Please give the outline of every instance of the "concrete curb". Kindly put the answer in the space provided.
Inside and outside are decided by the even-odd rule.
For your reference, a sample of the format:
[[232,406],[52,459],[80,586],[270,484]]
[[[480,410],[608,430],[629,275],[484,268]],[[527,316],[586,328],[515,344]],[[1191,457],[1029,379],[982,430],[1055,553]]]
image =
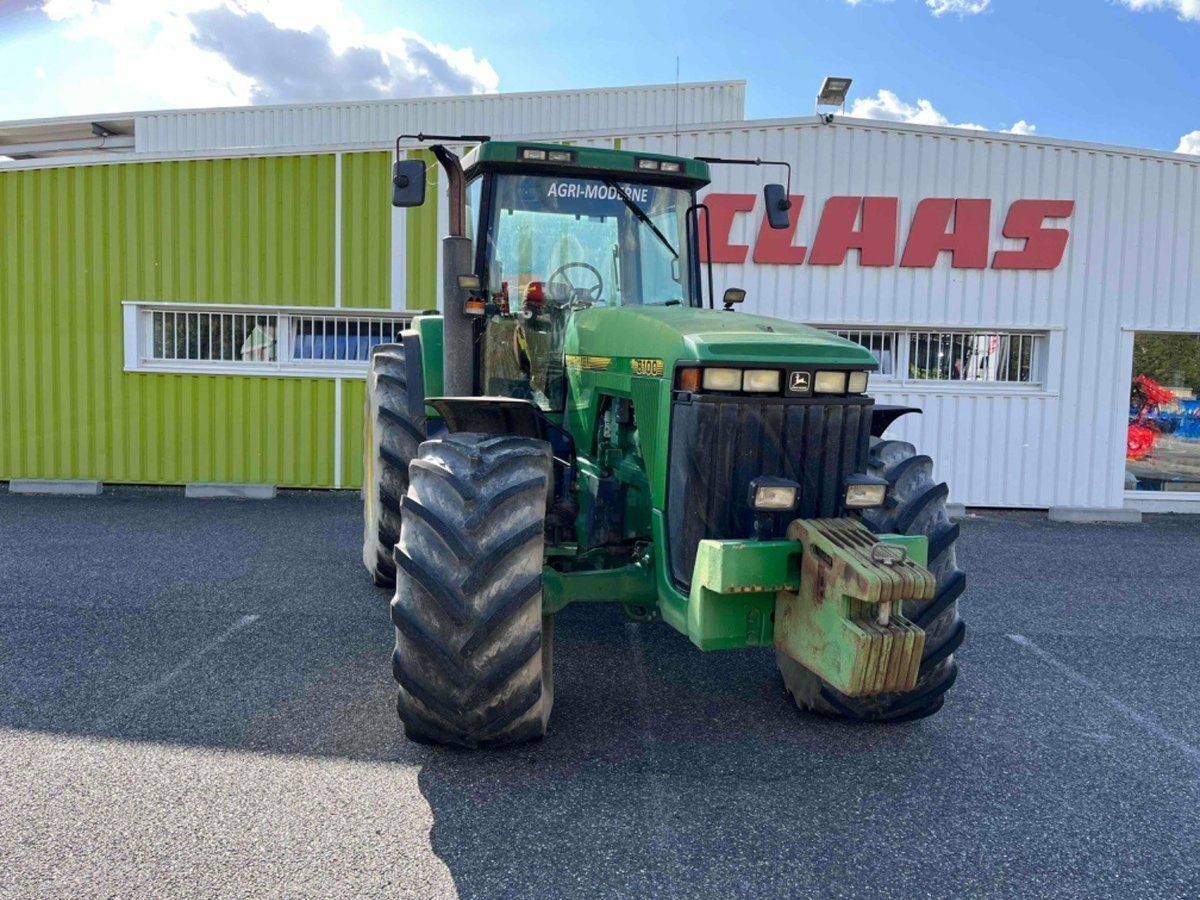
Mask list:
[[271,484],[194,483],[185,484],[184,497],[191,499],[227,499],[270,500],[276,497],[277,490],[275,485]]
[[1140,510],[1122,508],[1082,507],[1051,507],[1048,512],[1048,517],[1050,521],[1082,524],[1087,523],[1141,523],[1143,518]]
[[75,496],[97,496],[102,493],[103,485],[101,481],[82,480],[20,479],[12,479],[9,483],[9,492],[13,494]]

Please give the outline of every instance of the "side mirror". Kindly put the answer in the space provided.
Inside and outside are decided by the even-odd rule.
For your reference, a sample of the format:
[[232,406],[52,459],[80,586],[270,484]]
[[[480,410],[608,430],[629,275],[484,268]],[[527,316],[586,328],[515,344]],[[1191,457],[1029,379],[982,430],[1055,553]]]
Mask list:
[[744,302],[746,295],[746,290],[738,288],[727,288],[724,293],[723,298],[724,307],[726,311],[732,310],[733,306]]
[[426,162],[421,159],[396,160],[393,167],[393,178],[392,205],[396,207],[417,207],[424,203],[426,188]]
[[792,205],[782,184],[766,184],[764,188],[764,196],[767,220],[770,228],[775,229],[785,229],[790,225],[788,212]]

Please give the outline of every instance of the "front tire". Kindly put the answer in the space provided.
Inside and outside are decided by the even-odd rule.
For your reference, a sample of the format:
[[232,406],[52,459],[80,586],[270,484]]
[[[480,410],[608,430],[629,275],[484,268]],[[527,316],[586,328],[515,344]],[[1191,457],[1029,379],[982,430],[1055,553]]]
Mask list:
[[782,652],[777,652],[777,661],[785,686],[801,709],[847,719],[877,722],[902,722],[923,718],[939,711],[959,671],[953,656],[965,637],[965,624],[958,614],[958,599],[965,588],[965,574],[957,567],[956,546],[960,526],[951,522],[946,511],[947,485],[933,481],[933,461],[906,442],[873,438],[869,456],[869,474],[885,478],[889,482],[888,506],[863,511],[863,522],[872,532],[923,535],[928,538],[928,568],[936,580],[935,596],[929,601],[904,603],[904,616],[926,631],[926,644],[916,686],[912,692],[848,698]]
[[423,443],[412,465],[395,554],[396,589],[391,609],[396,638],[392,669],[399,686],[397,708],[407,736],[418,742],[469,748],[503,746],[540,738],[545,733],[553,700],[551,619],[541,616],[544,517],[551,483],[551,459],[547,443],[529,438],[458,433]]

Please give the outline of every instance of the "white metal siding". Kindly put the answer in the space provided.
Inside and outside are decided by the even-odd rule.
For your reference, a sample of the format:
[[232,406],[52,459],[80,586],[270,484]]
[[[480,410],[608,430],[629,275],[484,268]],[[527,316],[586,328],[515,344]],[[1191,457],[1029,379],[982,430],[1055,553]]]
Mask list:
[[[924,416],[903,418],[892,431],[934,457],[940,475],[950,482],[952,500],[973,505],[1119,507],[1123,504],[1125,430],[1132,348],[1129,329],[1200,331],[1200,160],[1043,142],[985,133],[979,135],[882,124],[850,124],[843,119],[830,126],[813,121],[771,124],[627,137],[622,146],[695,155],[721,155],[791,160],[794,192],[806,195],[796,239],[810,247],[823,204],[830,195],[899,196],[901,250],[916,203],[927,196],[992,199],[992,249],[1020,249],[1021,242],[1003,240],[1000,233],[1011,202],[1020,199],[1073,199],[1076,204],[1065,259],[1054,272],[953,270],[945,253],[933,270],[860,267],[852,250],[844,267],[770,266],[717,266],[717,292],[732,284],[748,289],[747,310],[815,323],[956,326],[1049,330],[1050,356],[1045,391],[941,387],[874,392],[880,401],[923,407]],[[782,170],[714,166],[714,191],[757,194],[765,180],[782,180]],[[761,198],[754,213],[737,218],[731,241],[753,246],[762,213]]]
[[140,153],[186,153],[253,148],[314,148],[351,145],[388,145],[400,132],[481,133],[504,136],[648,128],[672,128],[677,118],[682,125],[741,120],[744,116],[745,83],[740,81],[721,82],[578,90],[525,94],[491,94],[421,99],[149,113],[136,117],[136,150]]

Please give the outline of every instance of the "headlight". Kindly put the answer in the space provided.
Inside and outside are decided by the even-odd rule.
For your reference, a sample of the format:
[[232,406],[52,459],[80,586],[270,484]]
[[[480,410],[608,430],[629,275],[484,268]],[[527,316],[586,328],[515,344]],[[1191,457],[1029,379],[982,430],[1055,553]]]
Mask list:
[[818,371],[815,376],[813,389],[815,394],[841,394],[846,392],[847,373],[843,371]]
[[781,478],[769,476],[761,476],[751,481],[749,503],[756,512],[777,512],[794,510],[798,504],[800,485],[796,482]]
[[743,373],[742,390],[747,392],[766,393],[778,393],[780,389],[781,378],[779,372],[774,370],[747,370]]
[[[778,395],[782,393],[785,373],[778,369],[768,369],[716,366],[687,365],[677,368],[676,385],[678,390],[693,393],[707,392],[730,393],[743,393],[763,395]],[[806,395],[811,373],[795,370],[790,376],[801,376]]]
[[849,374],[848,383],[848,392],[854,394],[860,394],[866,392],[868,385],[868,373],[864,371],[856,371]]
[[854,475],[847,479],[844,501],[844,507],[851,509],[859,509],[880,507],[885,503],[888,485],[885,480],[865,475]]
[[742,371],[734,368],[704,368],[702,382],[704,390],[721,391],[740,391],[742,384]]

